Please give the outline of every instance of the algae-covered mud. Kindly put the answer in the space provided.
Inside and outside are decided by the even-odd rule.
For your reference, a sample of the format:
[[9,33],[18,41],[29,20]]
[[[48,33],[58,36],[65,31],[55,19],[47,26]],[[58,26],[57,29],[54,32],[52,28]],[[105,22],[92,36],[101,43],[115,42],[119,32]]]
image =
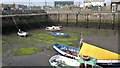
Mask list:
[[38,52],[40,52],[44,49],[36,47],[23,47],[25,48],[21,48],[17,50],[16,49],[13,53],[15,57],[16,56],[27,55],[31,55],[34,54]]
[[58,43],[66,45],[75,47],[79,47],[80,34],[82,31],[83,37],[83,41],[88,43],[93,44],[96,46],[98,46],[109,50],[114,52],[118,52],[118,32],[117,30],[99,29],[95,29],[77,28],[67,27],[63,27],[61,31],[59,32],[64,32],[69,34],[71,36],[67,38],[59,37],[52,36],[49,32],[44,29],[39,29],[28,31],[30,35],[31,36],[25,37],[21,37],[23,38],[17,37],[16,33],[15,33],[8,35],[2,35],[2,55],[3,59],[2,62],[3,66],[49,66],[49,62],[48,61],[50,57],[57,53],[53,48],[51,44]]

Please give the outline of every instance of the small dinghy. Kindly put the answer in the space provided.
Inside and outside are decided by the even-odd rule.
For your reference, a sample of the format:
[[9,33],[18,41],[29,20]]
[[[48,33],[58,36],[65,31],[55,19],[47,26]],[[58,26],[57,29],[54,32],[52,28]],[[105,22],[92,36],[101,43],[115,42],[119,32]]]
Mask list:
[[49,31],[60,31],[62,26],[54,26],[50,27],[46,27],[45,29]]
[[55,36],[64,37],[68,37],[70,36],[66,33],[55,32],[51,32],[52,35]]
[[88,67],[87,66],[91,67],[95,66],[94,67],[100,68],[100,66],[96,65],[96,60],[92,59],[88,60],[90,61],[85,61],[81,58],[78,60],[73,59],[63,56],[59,55],[55,55],[53,56],[49,59],[49,61],[50,65],[55,67],[58,68],[62,68],[66,66],[69,68],[73,68],[80,67],[84,65],[84,67]]
[[17,36],[21,37],[25,37],[28,36],[28,33],[20,30],[17,25],[16,21],[15,20],[13,16],[12,18],[17,29],[18,29]]
[[19,32],[18,30],[17,35],[20,37],[24,37],[28,36],[28,33],[20,30],[19,28]]
[[62,55],[76,59],[78,59],[77,55],[79,52],[79,48],[75,48],[68,46],[67,46],[60,44],[53,44],[53,47],[56,51]]
[[53,66],[57,66],[55,67],[59,66],[57,67],[66,66],[79,66],[80,64],[81,63],[77,62],[78,61],[70,58],[69,58],[59,55],[56,55],[52,56],[49,60],[50,65]]

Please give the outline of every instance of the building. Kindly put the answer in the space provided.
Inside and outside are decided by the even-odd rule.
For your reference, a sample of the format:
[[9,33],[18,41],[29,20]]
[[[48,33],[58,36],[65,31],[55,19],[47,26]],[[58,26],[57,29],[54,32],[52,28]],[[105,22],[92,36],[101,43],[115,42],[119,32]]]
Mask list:
[[104,6],[105,3],[103,2],[91,2],[89,3],[84,3],[84,6],[90,6],[88,5],[97,6]]
[[2,8],[4,8],[4,10],[16,10],[23,9],[27,9],[27,6],[26,5],[14,4],[16,3],[12,4],[2,4]]
[[89,5],[96,6],[104,6],[105,2],[105,0],[84,0],[84,6],[91,6]]
[[84,0],[84,3],[96,2],[105,2],[105,0]]
[[120,0],[112,0],[111,3],[111,12],[120,12]]
[[74,1],[54,1],[54,5],[56,8],[57,5],[61,6],[70,5],[74,5]]

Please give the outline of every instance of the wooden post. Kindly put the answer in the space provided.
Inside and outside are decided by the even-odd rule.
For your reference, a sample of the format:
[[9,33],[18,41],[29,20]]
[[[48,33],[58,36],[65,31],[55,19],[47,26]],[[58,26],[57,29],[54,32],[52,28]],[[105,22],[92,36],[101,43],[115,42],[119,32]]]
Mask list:
[[112,29],[114,29],[114,25],[115,19],[115,13],[113,13],[112,16],[113,17],[112,24],[113,25]]
[[46,18],[47,23],[48,21],[48,14],[45,14]]
[[86,21],[87,19],[86,25],[87,23],[87,27],[88,29],[88,24],[89,20],[88,15],[89,17],[89,12],[86,16]]
[[[118,20],[117,25],[118,23],[117,28],[118,29],[120,29],[120,14],[118,14]],[[119,33],[120,35],[120,32]]]
[[60,13],[58,13],[58,24],[60,24]]
[[77,28],[78,20],[78,12],[76,15],[76,26]]
[[100,30],[101,20],[101,13],[99,13],[99,20],[98,27]]
[[68,13],[67,16],[67,24],[66,24],[68,27]]
[[[50,25],[46,23],[48,23],[48,15],[46,13],[45,16],[44,21],[46,25]],[[44,16],[44,15],[43,14],[43,16]]]

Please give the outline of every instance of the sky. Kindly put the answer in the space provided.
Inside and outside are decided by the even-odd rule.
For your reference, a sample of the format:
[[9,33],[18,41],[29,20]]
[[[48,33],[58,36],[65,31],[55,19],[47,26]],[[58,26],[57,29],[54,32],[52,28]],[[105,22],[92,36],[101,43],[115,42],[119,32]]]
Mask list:
[[[0,2],[30,2],[28,1],[35,2],[45,2],[45,0],[0,0]],[[60,1],[80,1],[78,0],[46,0],[47,2]],[[79,0],[81,1],[83,0]]]
[[[40,6],[46,5],[45,4],[45,0],[5,0],[0,0],[1,3],[10,4],[16,3],[17,4],[21,4],[28,5],[29,3],[29,1],[30,1],[31,5]],[[84,0],[46,0],[47,1],[47,5],[54,6],[54,1],[74,1],[74,4],[77,5],[78,5],[80,1],[80,4],[83,4]],[[105,0],[106,3],[110,3],[112,1],[110,0]]]

